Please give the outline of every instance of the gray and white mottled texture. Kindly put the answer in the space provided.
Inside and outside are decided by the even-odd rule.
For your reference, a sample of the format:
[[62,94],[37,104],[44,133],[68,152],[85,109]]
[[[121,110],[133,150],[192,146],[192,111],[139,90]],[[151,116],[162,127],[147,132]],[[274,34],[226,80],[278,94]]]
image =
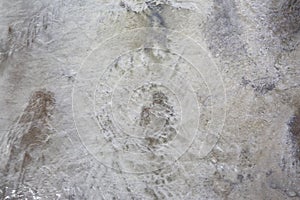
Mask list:
[[1,0],[0,5],[0,199],[222,199],[273,199],[300,199],[300,0],[214,0],[210,1],[202,0],[182,1],[174,0]]

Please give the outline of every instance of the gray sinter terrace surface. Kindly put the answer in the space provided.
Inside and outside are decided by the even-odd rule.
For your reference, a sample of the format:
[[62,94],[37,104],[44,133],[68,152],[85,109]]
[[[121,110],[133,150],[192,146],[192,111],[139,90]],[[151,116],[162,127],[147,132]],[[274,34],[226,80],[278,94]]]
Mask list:
[[209,199],[279,199],[300,199],[300,67],[300,2],[296,0],[243,0],[184,1],[170,0],[122,0],[118,1],[100,0],[26,0],[0,0],[0,199]]

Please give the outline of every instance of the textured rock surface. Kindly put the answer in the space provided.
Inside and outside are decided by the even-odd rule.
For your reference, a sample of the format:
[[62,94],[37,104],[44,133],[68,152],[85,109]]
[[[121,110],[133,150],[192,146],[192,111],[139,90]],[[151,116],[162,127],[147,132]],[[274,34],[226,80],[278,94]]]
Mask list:
[[1,0],[0,5],[0,161],[0,199],[252,199],[300,199],[300,45],[300,2],[296,0],[244,0],[183,1],[171,0],[125,0],[119,1],[97,0],[26,0]]

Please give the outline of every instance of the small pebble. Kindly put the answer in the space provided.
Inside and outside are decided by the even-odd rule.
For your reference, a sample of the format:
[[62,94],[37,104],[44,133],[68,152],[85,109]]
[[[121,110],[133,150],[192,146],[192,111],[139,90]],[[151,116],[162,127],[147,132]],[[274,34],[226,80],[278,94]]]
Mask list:
[[286,193],[289,197],[293,197],[297,196],[297,193],[293,191],[289,190],[287,190]]

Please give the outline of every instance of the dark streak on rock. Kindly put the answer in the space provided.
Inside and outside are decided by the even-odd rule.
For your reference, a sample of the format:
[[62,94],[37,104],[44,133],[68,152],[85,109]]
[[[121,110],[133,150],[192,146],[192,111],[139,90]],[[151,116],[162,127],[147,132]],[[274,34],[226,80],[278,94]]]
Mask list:
[[273,90],[275,88],[275,84],[271,82],[272,83],[267,82],[259,85],[251,85],[254,89],[254,91],[260,93],[260,94],[264,94],[268,93],[268,92]]
[[213,9],[206,23],[204,32],[210,49],[213,55],[219,55],[223,57],[229,57],[236,54],[237,51],[239,55],[245,56],[246,52],[244,44],[239,37],[240,31],[239,24],[237,20],[239,18],[237,15],[235,2],[231,0],[220,1],[222,0],[213,0],[214,4]]
[[289,122],[288,124],[290,133],[291,133],[291,140],[292,140],[294,156],[296,157],[296,162],[300,163],[300,109],[298,109],[296,113],[292,117]]
[[153,27],[153,24],[157,23],[160,27],[166,27],[166,25],[162,16],[157,12],[152,12],[151,15],[147,16],[150,18],[151,24]]
[[266,94],[276,88],[276,84],[275,80],[272,79],[268,77],[269,78],[262,78],[251,81],[247,79],[244,77],[242,77],[241,85],[245,86],[249,85],[253,88],[255,92],[262,95]]
[[293,38],[295,35],[299,34],[300,30],[300,1],[298,0],[289,0],[285,1],[281,1],[283,2],[278,8],[271,10],[269,14],[270,24],[270,28],[275,35],[281,40],[283,48],[283,50],[291,51],[295,49]]
[[244,178],[245,177],[241,174],[239,174],[238,173],[237,178],[239,181],[239,183],[242,183]]
[[4,65],[7,60],[9,56],[10,50],[13,45],[13,31],[14,31],[12,27],[10,25],[8,28],[7,35],[7,39],[4,41],[0,43],[0,76],[3,72],[5,67]]
[[164,20],[160,13],[162,12],[163,8],[164,5],[157,5],[152,2],[153,1],[150,1],[146,2],[146,3],[150,11],[150,14],[147,15],[148,19],[149,18],[151,25],[151,26],[155,26],[156,24],[160,26],[158,27],[166,27],[166,25]]

